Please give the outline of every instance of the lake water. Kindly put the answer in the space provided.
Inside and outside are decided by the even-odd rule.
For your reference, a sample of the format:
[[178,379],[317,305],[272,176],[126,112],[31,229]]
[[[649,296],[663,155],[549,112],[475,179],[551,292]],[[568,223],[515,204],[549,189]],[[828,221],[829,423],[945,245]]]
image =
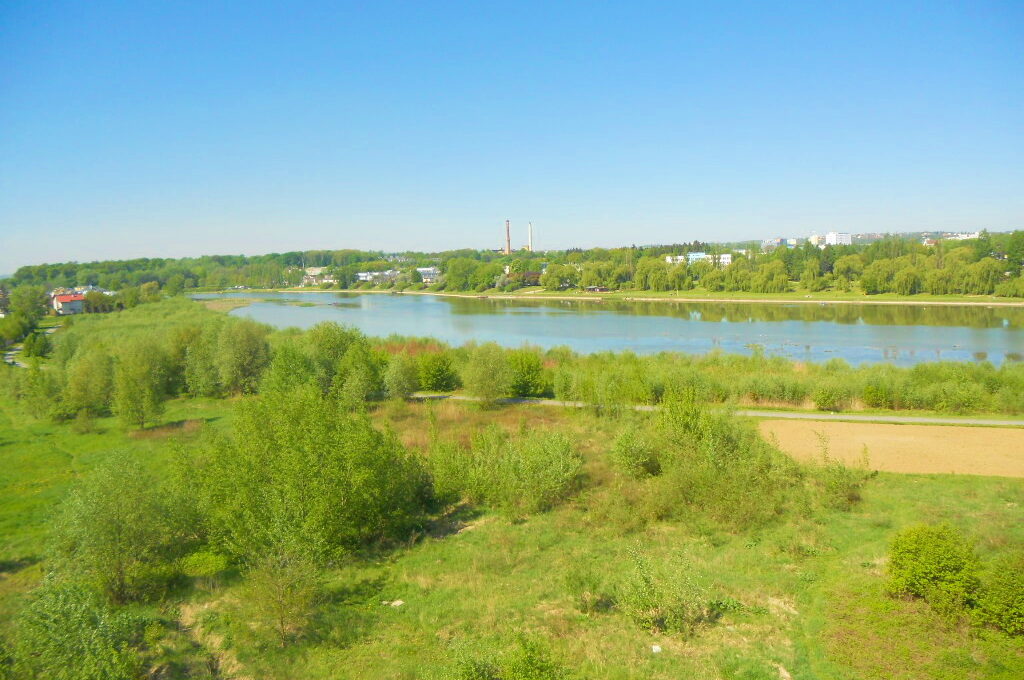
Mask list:
[[901,365],[940,360],[992,361],[1020,360],[1024,354],[1024,308],[965,306],[859,305],[591,301],[507,300],[407,295],[328,293],[256,293],[197,294],[195,298],[254,298],[254,303],[231,311],[232,315],[248,317],[274,326],[307,328],[324,320],[353,326],[372,336],[404,335],[436,338],[452,344],[493,341],[513,348],[527,343],[545,348],[563,345],[583,353],[629,350],[644,354],[665,351],[750,353],[754,344],[763,347],[766,353],[803,361],[826,361],[836,356],[854,364],[886,361]]

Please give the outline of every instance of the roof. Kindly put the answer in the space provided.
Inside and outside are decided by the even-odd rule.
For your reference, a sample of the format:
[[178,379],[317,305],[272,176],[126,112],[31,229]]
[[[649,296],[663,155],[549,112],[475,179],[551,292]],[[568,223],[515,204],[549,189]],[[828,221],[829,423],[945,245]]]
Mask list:
[[84,301],[86,297],[82,294],[69,294],[65,295],[57,295],[55,298],[57,302],[64,303],[72,302],[77,301]]

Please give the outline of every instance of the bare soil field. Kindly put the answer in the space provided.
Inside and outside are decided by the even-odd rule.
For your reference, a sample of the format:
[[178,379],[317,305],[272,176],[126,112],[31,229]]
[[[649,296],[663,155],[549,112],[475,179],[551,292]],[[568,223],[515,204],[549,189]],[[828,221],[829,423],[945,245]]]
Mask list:
[[759,425],[762,435],[778,444],[781,449],[800,460],[821,460],[822,436],[831,457],[849,464],[861,463],[866,446],[869,469],[905,473],[948,473],[1012,477],[1024,477],[1024,428],[997,428],[780,420],[763,420]]

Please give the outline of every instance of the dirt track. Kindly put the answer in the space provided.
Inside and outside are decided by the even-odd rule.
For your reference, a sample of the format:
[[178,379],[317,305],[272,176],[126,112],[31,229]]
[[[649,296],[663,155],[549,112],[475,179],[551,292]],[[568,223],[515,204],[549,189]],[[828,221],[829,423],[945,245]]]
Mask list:
[[821,446],[816,432],[826,436],[830,456],[848,463],[859,463],[867,446],[869,468],[878,470],[907,473],[950,473],[1014,477],[1024,477],[1024,428],[983,428],[971,427],[781,420],[764,420],[758,425],[765,438],[775,439],[782,450],[799,459],[820,459]]

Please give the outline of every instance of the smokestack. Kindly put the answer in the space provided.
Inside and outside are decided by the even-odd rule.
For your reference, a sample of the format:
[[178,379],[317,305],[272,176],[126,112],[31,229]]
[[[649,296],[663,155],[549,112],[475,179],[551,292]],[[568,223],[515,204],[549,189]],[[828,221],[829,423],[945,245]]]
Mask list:
[[510,220],[506,219],[506,241],[505,254],[510,256],[511,252],[510,227]]
[[532,221],[528,223],[528,250],[533,253],[533,234]]

